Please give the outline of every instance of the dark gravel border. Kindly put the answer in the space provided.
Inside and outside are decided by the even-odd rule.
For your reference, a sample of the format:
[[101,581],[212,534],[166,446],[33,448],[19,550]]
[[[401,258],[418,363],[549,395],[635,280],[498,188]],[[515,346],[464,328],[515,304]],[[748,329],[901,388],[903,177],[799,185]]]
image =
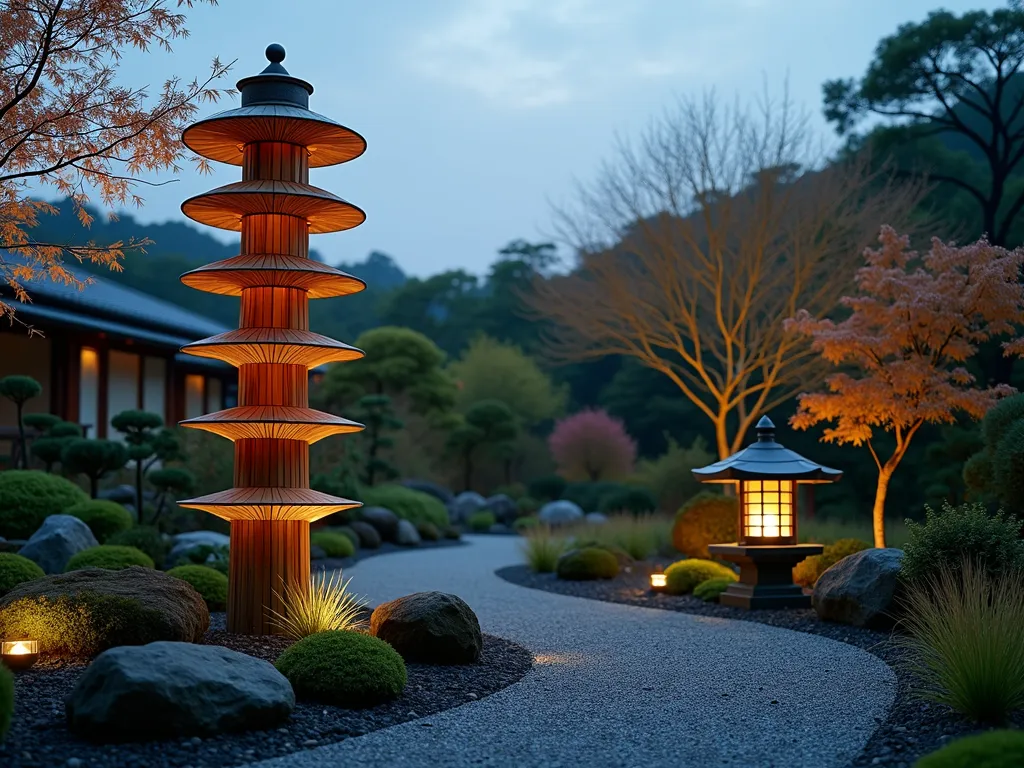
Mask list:
[[[639,563],[614,579],[605,581],[563,581],[551,574],[535,574],[525,565],[509,566],[496,571],[497,576],[515,585],[578,597],[706,616],[756,622],[826,637],[858,647],[883,660],[896,674],[897,682],[895,699],[884,719],[877,718],[878,726],[860,755],[852,761],[851,766],[884,766],[888,768],[910,768],[918,758],[939,748],[951,739],[979,732],[983,729],[946,707],[927,703],[915,698],[911,689],[911,677],[902,662],[905,653],[892,642],[888,633],[821,621],[813,610],[746,610],[704,602],[690,595],[675,596],[649,591],[650,564]],[[1024,712],[1018,712],[1011,725],[1024,729]]]
[[[0,744],[0,766],[10,768],[228,768],[336,742],[452,708],[485,697],[520,680],[532,667],[532,653],[515,643],[485,634],[481,660],[478,664],[461,666],[407,665],[408,680],[404,693],[393,702],[365,710],[351,710],[315,703],[298,703],[288,724],[274,730],[222,735],[205,739],[185,738],[166,741],[109,745],[91,744],[72,735],[65,726],[64,701],[86,665],[55,662],[41,664],[16,676],[14,717],[6,741]],[[214,614],[204,643],[222,645],[272,662],[292,642],[284,638],[231,635],[224,630],[225,614]]]

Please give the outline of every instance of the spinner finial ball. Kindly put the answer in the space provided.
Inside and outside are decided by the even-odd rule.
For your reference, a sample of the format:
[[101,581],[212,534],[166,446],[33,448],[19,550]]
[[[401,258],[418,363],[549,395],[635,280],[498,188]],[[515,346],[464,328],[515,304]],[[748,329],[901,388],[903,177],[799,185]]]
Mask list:
[[280,63],[285,59],[286,53],[285,49],[281,44],[273,43],[266,48],[265,55],[268,60],[273,63]]

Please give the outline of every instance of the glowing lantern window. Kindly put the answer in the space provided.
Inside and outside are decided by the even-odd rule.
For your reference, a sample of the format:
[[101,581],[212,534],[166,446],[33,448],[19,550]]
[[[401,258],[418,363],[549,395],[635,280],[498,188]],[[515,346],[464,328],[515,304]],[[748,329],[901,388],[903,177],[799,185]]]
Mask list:
[[38,658],[39,652],[38,641],[24,639],[26,640],[3,641],[0,645],[0,654],[5,665],[14,670],[26,669],[34,665]]
[[741,532],[740,537],[741,543],[795,543],[795,482],[791,480],[752,480],[741,482]]

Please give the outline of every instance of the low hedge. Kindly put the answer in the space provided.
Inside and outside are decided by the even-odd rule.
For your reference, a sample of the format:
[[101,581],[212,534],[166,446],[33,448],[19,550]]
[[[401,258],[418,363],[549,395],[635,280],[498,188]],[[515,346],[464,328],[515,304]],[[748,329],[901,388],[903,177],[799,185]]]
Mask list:
[[137,548],[129,546],[113,545],[101,545],[78,552],[69,559],[64,572],[69,572],[89,568],[101,568],[109,570],[119,570],[133,566],[140,566],[148,568],[155,568],[155,564],[152,558]]
[[227,606],[229,580],[227,576],[218,570],[202,565],[182,565],[167,571],[167,575],[184,581],[191,585],[202,597],[210,611],[225,611]]
[[337,526],[329,528],[330,531],[341,534],[348,537],[354,548],[355,549],[359,549],[360,545],[360,540],[358,535],[351,527],[347,526]]
[[46,575],[43,569],[36,563],[29,559],[13,553],[0,553],[0,597],[18,585]]
[[28,539],[42,524],[46,517],[63,513],[74,505],[88,500],[89,496],[79,487],[63,477],[36,470],[22,470],[13,469],[0,472],[0,536],[10,539]]
[[352,557],[355,553],[355,548],[348,536],[338,532],[323,530],[316,530],[311,533],[311,544],[320,547],[329,558],[341,558]]
[[431,495],[399,485],[387,484],[362,490],[362,499],[365,506],[378,506],[386,508],[402,519],[406,519],[414,524],[429,522],[439,527],[449,524],[448,511],[443,502]]
[[914,764],[914,768],[1019,768],[1024,760],[1024,732],[1017,730],[993,730],[987,732],[961,738],[947,744],[935,752],[921,758]]
[[587,547],[577,550],[573,550],[562,555],[556,565],[556,574],[560,579],[569,580],[590,580],[614,578],[619,572],[619,564],[615,555],[605,549],[596,547]]
[[323,632],[307,636],[290,646],[280,655],[275,666],[291,683],[298,698],[317,701],[353,709],[372,707],[398,697],[406,686],[407,676],[404,660],[388,643],[367,634],[348,630]]
[[100,544],[106,543],[113,535],[130,529],[134,522],[131,513],[121,505],[109,500],[92,499],[74,505],[65,510],[66,514],[76,517],[86,523]]
[[676,595],[689,594],[700,584],[710,579],[718,578],[736,582],[738,578],[731,569],[724,565],[713,561],[695,558],[690,558],[672,564],[665,569],[666,583],[666,592]]

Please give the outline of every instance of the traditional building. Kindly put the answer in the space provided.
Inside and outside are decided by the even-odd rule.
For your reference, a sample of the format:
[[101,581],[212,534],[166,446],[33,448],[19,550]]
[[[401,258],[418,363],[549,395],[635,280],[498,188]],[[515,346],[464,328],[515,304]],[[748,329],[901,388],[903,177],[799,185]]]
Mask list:
[[[43,334],[30,336],[20,323],[0,325],[0,377],[15,374],[30,375],[41,383],[44,392],[26,405],[26,412],[49,412],[87,427],[87,437],[119,437],[110,426],[111,417],[127,409],[142,409],[160,414],[168,425],[237,404],[237,370],[220,361],[181,354],[180,347],[202,338],[229,330],[215,322],[164,301],[98,276],[84,289],[46,281],[28,285],[32,303],[16,303],[6,291],[3,298],[15,306],[17,319]],[[17,424],[14,404],[0,398],[0,440],[10,439]],[[87,276],[83,271],[75,273],[81,280]]]

